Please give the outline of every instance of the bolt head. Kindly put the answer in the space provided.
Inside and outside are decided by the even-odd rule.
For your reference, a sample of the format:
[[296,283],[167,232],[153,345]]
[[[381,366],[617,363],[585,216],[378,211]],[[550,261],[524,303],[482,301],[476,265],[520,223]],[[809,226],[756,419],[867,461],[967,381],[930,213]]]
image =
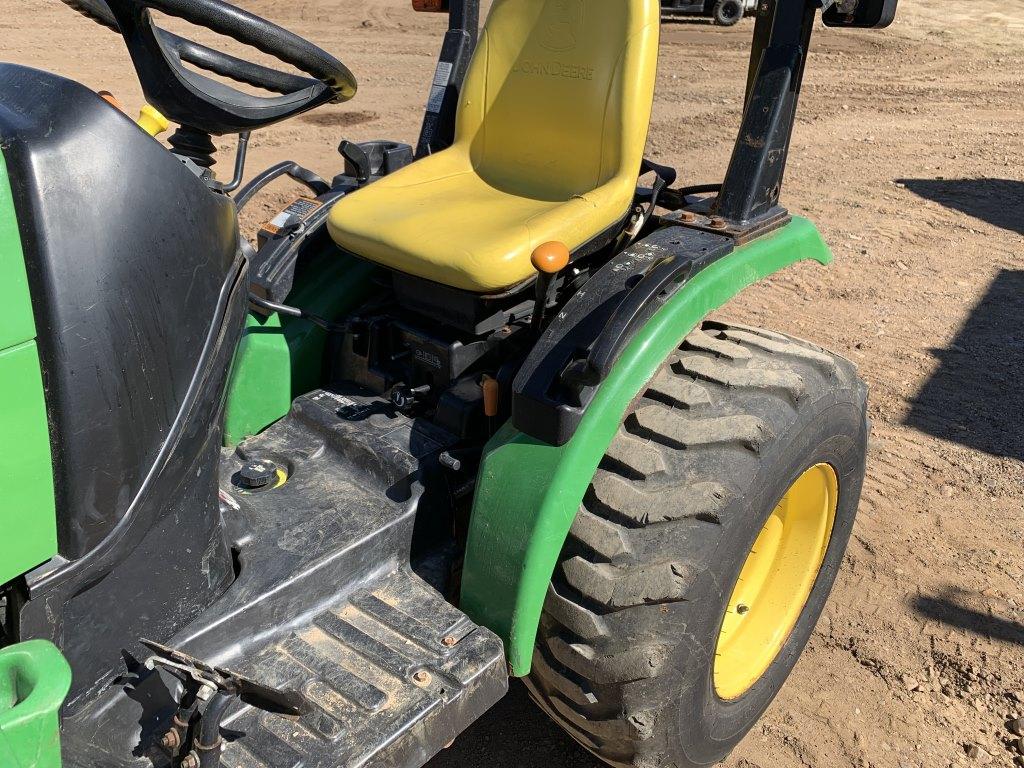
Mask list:
[[431,675],[427,672],[423,670],[419,670],[413,674],[412,678],[417,684],[424,685],[428,684],[431,680]]
[[455,645],[457,641],[455,637],[448,635],[450,636],[445,636],[442,640],[442,644],[447,647],[451,647]]

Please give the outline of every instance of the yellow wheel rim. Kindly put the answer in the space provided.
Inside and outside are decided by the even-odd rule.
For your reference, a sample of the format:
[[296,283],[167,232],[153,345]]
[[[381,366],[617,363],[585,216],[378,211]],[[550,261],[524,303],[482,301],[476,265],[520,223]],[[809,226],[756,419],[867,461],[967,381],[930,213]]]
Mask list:
[[834,469],[829,464],[819,464],[805,471],[790,487],[762,529],[743,566],[727,608],[717,645],[714,667],[714,684],[718,696],[725,700],[737,699],[747,692],[762,676],[778,655],[801,615],[815,583],[829,543],[835,519],[838,495],[838,480]]

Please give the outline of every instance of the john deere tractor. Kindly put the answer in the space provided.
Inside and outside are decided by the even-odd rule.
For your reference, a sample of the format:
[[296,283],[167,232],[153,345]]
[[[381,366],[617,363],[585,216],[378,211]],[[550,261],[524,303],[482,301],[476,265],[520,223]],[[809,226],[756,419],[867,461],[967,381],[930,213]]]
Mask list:
[[[137,123],[106,98],[67,78],[11,63],[0,66],[0,477],[0,767],[5,768],[330,768],[422,766],[522,679],[539,705],[584,747],[614,766],[702,766],[722,759],[762,715],[792,669],[828,597],[851,532],[865,470],[866,390],[849,361],[784,334],[704,319],[746,286],[798,260],[831,260],[816,227],[779,203],[807,49],[818,9],[812,0],[764,0],[758,5],[741,128],[722,184],[678,184],[676,170],[644,160],[659,45],[659,0],[495,0],[482,29],[478,0],[415,3],[450,18],[418,143],[342,141],[335,176],[282,162],[241,185],[249,133],[357,94],[354,74],[316,45],[221,0],[64,0],[124,38],[148,103]],[[279,59],[279,72],[156,27],[153,10],[182,19]],[[271,182],[284,176],[308,190],[248,238],[239,233],[239,213]],[[896,0],[826,2],[826,25],[881,28],[892,20]],[[239,137],[233,177],[215,174],[213,136]]]

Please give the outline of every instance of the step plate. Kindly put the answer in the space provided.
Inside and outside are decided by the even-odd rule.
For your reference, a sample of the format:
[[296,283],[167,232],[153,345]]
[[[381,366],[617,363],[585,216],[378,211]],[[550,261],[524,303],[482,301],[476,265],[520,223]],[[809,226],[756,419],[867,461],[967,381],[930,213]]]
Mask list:
[[[240,707],[223,722],[227,744],[220,763],[226,768],[418,768],[507,692],[507,677],[501,641],[488,630],[476,626],[411,568],[410,551],[416,519],[430,510],[423,480],[451,438],[424,420],[411,419],[355,387],[339,387],[298,397],[289,416],[234,450],[225,450],[220,471],[223,521],[239,568],[234,582],[210,608],[170,635],[153,630],[151,639],[212,664],[227,667],[263,683],[300,690],[310,701],[313,710],[296,721]],[[175,709],[177,683],[166,672],[152,673],[143,666],[148,650],[136,645],[124,650],[125,677],[105,690],[92,705],[63,722],[64,768],[169,768],[169,755],[158,745]],[[244,463],[258,459],[287,469],[286,483],[269,490],[246,493],[234,480]]]
[[318,614],[310,623],[247,662],[239,671],[271,685],[297,688],[309,699],[311,711],[296,721],[246,708],[225,722],[225,733],[245,734],[226,746],[221,763],[224,768],[357,768],[361,766],[421,766],[506,693],[507,681],[502,644],[494,634],[473,624],[413,573],[401,568],[351,596],[347,602]]

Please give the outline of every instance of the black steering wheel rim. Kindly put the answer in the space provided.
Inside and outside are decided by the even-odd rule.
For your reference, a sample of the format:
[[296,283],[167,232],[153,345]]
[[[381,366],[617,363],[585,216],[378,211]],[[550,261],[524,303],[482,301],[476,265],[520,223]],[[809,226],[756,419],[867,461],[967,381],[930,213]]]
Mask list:
[[[220,0],[62,0],[94,21],[123,34],[148,101],[173,121],[213,134],[237,133],[263,127],[324,104],[345,102],[356,94],[357,83],[351,72],[338,60],[309,41],[262,18]],[[155,10],[221,34],[256,49],[298,69],[310,77],[283,72],[224,53],[154,26],[149,10]],[[281,95],[265,97],[250,95],[183,67],[185,61],[194,67]]]

